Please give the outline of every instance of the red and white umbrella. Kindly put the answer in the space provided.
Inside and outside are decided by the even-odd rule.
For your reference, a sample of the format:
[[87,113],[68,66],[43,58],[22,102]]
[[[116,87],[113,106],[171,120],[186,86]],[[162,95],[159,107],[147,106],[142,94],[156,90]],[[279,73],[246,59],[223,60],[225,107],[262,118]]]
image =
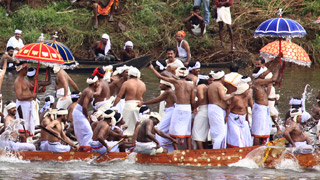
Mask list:
[[316,21],[313,22],[316,24],[320,23],[320,15]]

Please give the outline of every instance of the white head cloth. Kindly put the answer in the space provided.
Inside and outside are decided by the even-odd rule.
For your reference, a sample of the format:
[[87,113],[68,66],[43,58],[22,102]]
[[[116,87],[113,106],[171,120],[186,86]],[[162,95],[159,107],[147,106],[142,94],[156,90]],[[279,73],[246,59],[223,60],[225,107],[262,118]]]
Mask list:
[[56,64],[53,68],[53,72],[56,74],[62,69],[58,66]]
[[133,42],[131,41],[127,41],[124,46],[124,49],[126,49],[126,46],[131,46],[133,49]]
[[118,67],[117,70],[119,74],[121,74],[125,71],[129,69],[130,69],[130,67],[125,65],[124,66]]
[[104,112],[100,110],[99,110],[95,112],[94,112],[90,117],[93,122],[99,121],[98,120],[98,119],[102,114],[103,116]]
[[303,123],[307,121],[311,118],[313,117],[307,112],[305,110],[302,114],[301,119],[302,117],[301,122]]
[[139,70],[137,68],[133,67],[131,67],[128,72],[129,77],[130,76],[133,76],[139,78],[140,78],[140,74],[141,74]]
[[239,83],[238,87],[237,85],[237,89],[235,93],[235,94],[239,95],[242,94],[249,89],[249,85],[246,83]]
[[116,120],[115,124],[119,123],[123,118],[122,114],[120,113],[119,112],[120,116],[118,120]]
[[176,76],[181,77],[186,77],[189,73],[188,69],[184,67],[180,67],[176,69]]
[[33,71],[28,71],[27,74],[28,78],[29,77],[35,76],[36,72],[36,69],[31,70]]
[[109,114],[104,113],[103,115],[104,119],[106,119],[111,118],[112,122],[116,122],[115,117],[114,117],[116,113],[115,111],[111,111],[113,112]]
[[22,30],[17,29],[13,32],[16,34],[22,34]]
[[245,77],[247,78],[243,78],[240,80],[244,83],[248,83],[252,81],[250,77]]
[[145,120],[149,119],[150,115],[149,114],[146,114],[142,115],[139,119],[138,117],[138,122],[141,122]]
[[16,107],[16,103],[14,102],[13,102],[9,103],[9,104],[5,106],[5,108],[7,111],[15,107]]
[[107,34],[103,34],[102,37],[103,39],[107,39],[107,41],[104,52],[105,52],[105,55],[107,55],[107,54],[111,48],[111,44],[109,35]]
[[212,71],[211,70],[210,75],[213,75],[211,76],[215,79],[213,80],[218,80],[224,77],[225,75],[224,71],[220,70],[218,71]]
[[292,109],[290,112],[290,117],[292,117],[294,122],[297,122],[297,117],[300,115],[302,115],[302,111],[300,107],[299,109]]
[[262,74],[266,71],[267,71],[267,68],[260,68],[258,72],[257,73],[253,73],[252,76],[256,79]]
[[26,62],[18,66],[16,66],[16,71],[18,72],[22,70],[23,68],[27,66],[27,63]]
[[265,77],[265,79],[271,79],[273,77],[273,73],[272,72],[268,73]]
[[191,71],[195,69],[200,69],[201,68],[201,64],[198,60],[193,67],[189,67],[188,70]]
[[49,109],[51,104],[55,102],[55,100],[53,96],[51,95],[49,95],[45,97],[45,100],[48,96],[50,100],[49,101],[45,101],[45,104],[40,111],[40,113],[41,113]]
[[166,69],[166,67],[161,63],[157,60],[156,63],[157,66],[158,64],[160,71],[161,69],[161,71]]
[[301,99],[291,98],[289,102],[290,105],[302,105],[302,103],[303,103]]
[[106,65],[108,66],[104,66],[102,67],[104,71],[112,71],[113,70],[113,66],[111,65]]
[[88,84],[92,84],[98,81],[98,77],[96,76],[95,75],[93,79],[89,77],[89,79],[88,77],[86,81],[87,83]]
[[160,80],[160,84],[162,84],[172,87],[170,88],[174,87],[173,84],[163,80]]
[[60,109],[62,110],[58,110],[56,114],[59,115],[67,115],[68,114],[68,110],[64,109]]
[[151,112],[149,116],[150,118],[153,117],[159,120],[160,122],[162,118],[161,117],[159,113],[157,112]]

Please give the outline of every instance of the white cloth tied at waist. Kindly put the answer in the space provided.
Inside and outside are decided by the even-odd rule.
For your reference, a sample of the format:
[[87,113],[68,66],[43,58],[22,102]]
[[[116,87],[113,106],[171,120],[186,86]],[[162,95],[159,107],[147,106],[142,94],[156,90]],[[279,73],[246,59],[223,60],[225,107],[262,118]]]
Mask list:
[[192,133],[192,138],[193,140],[205,142],[207,139],[208,133],[210,128],[209,124],[208,111],[208,105],[201,105],[198,107],[198,111],[194,119]]
[[306,154],[311,153],[315,150],[314,149],[312,145],[308,145],[306,141],[302,142],[295,142],[296,149],[295,150],[296,153]]
[[170,136],[177,138],[181,138],[191,137],[191,120],[192,116],[191,105],[189,104],[175,104],[175,107],[172,116],[170,124],[169,132]]
[[[105,153],[107,150],[107,148],[103,145],[102,144],[100,141],[91,141],[90,144],[92,148],[91,152],[97,152],[101,154]],[[118,141],[107,141],[105,140],[106,144],[107,142],[108,147],[112,147],[110,151],[111,152],[119,152],[119,148]]]
[[112,105],[114,101],[115,97],[113,96],[111,96],[107,101],[106,97],[103,101],[97,102],[94,103],[96,104],[92,107],[96,110],[100,110],[104,112],[109,109],[110,109],[110,108]]
[[[169,135],[169,131],[170,125],[171,120],[174,109],[174,106],[167,108],[164,109],[164,114],[161,121],[160,122],[157,126],[158,129],[163,132]],[[162,145],[172,142],[171,141],[171,140],[160,136],[157,134],[156,133],[156,138],[161,146]],[[174,149],[172,144],[168,144],[170,145],[163,146],[167,149],[168,149],[168,152],[172,152]]]
[[222,7],[217,8],[217,17],[216,22],[221,22],[221,21],[225,23],[226,24],[231,25],[232,21],[231,16],[230,7],[226,7],[222,6]]
[[250,129],[247,121],[246,120],[246,115],[240,115],[232,113],[230,113],[228,117],[227,126],[228,131],[227,132],[227,145],[233,147],[247,147],[252,146],[253,142],[251,136]]
[[[16,106],[18,110],[18,107],[21,106],[21,107],[23,118],[19,117],[19,115],[18,111],[17,111],[16,116],[17,118],[25,120],[24,121],[24,125],[25,129],[29,135],[34,135],[35,127],[35,113],[38,113],[36,112],[35,111],[34,106],[32,101],[22,101],[16,100]],[[20,126],[19,129],[19,131],[24,131],[23,126]]]
[[226,142],[227,130],[227,126],[225,122],[226,111],[219,106],[215,104],[208,104],[208,115],[210,127],[210,135],[212,139],[213,145],[213,149],[219,149],[226,148]]
[[272,122],[269,111],[269,107],[264,105],[259,105],[261,104],[254,103],[252,111],[252,126],[251,133],[252,131],[252,136],[259,138],[268,138],[270,135],[272,128]]
[[136,141],[136,146],[134,150],[134,151],[138,153],[145,154],[153,155],[157,153],[161,153],[163,152],[163,148],[161,147],[157,149],[156,150],[157,144],[154,142],[140,142]]
[[126,102],[125,100],[125,105],[123,111],[123,118],[125,122],[125,126],[126,124],[128,127],[124,132],[125,135],[133,135],[134,133],[136,123],[139,117],[139,107],[137,106],[140,101],[138,100],[127,100]]
[[69,145],[63,145],[59,142],[48,142],[48,151],[51,152],[69,152],[71,148]]
[[73,121],[74,131],[80,146],[90,146],[90,142],[92,141],[93,132],[88,119],[84,115],[82,106],[79,104],[77,104],[73,111],[72,115],[73,117]]

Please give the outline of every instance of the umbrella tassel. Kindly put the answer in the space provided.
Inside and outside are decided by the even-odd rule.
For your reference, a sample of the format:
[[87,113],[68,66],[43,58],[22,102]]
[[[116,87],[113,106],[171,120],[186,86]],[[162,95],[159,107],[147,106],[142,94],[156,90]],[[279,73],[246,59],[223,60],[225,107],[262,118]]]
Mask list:
[[[36,93],[37,91],[37,78],[35,78],[34,87],[34,91],[32,92]],[[38,62],[37,66],[36,75],[34,76],[38,77],[39,70],[40,62]]]

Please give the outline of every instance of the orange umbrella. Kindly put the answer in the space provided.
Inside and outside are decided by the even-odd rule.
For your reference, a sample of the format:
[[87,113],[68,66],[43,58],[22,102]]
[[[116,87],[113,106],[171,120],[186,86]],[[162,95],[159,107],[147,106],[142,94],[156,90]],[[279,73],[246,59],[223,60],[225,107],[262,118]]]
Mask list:
[[[17,59],[23,61],[33,62],[38,63],[37,68],[36,75],[38,75],[39,67],[40,63],[44,65],[52,67],[55,65],[63,65],[64,61],[61,56],[57,50],[47,45],[42,43],[42,41],[39,43],[35,43],[29,44],[20,49],[18,53],[16,54],[15,59]],[[37,80],[35,80],[34,89],[34,93],[36,92]]]
[[[311,61],[308,55],[304,49],[298,45],[292,42],[288,41],[282,41],[281,44],[281,51],[283,54],[282,60],[284,61],[296,63],[296,64],[310,67],[311,63]],[[260,51],[260,55],[265,58],[267,59],[272,58],[272,59],[279,55],[279,41],[275,41],[273,42],[272,42],[263,47]]]
[[320,23],[320,15],[316,21],[314,21],[315,24]]

